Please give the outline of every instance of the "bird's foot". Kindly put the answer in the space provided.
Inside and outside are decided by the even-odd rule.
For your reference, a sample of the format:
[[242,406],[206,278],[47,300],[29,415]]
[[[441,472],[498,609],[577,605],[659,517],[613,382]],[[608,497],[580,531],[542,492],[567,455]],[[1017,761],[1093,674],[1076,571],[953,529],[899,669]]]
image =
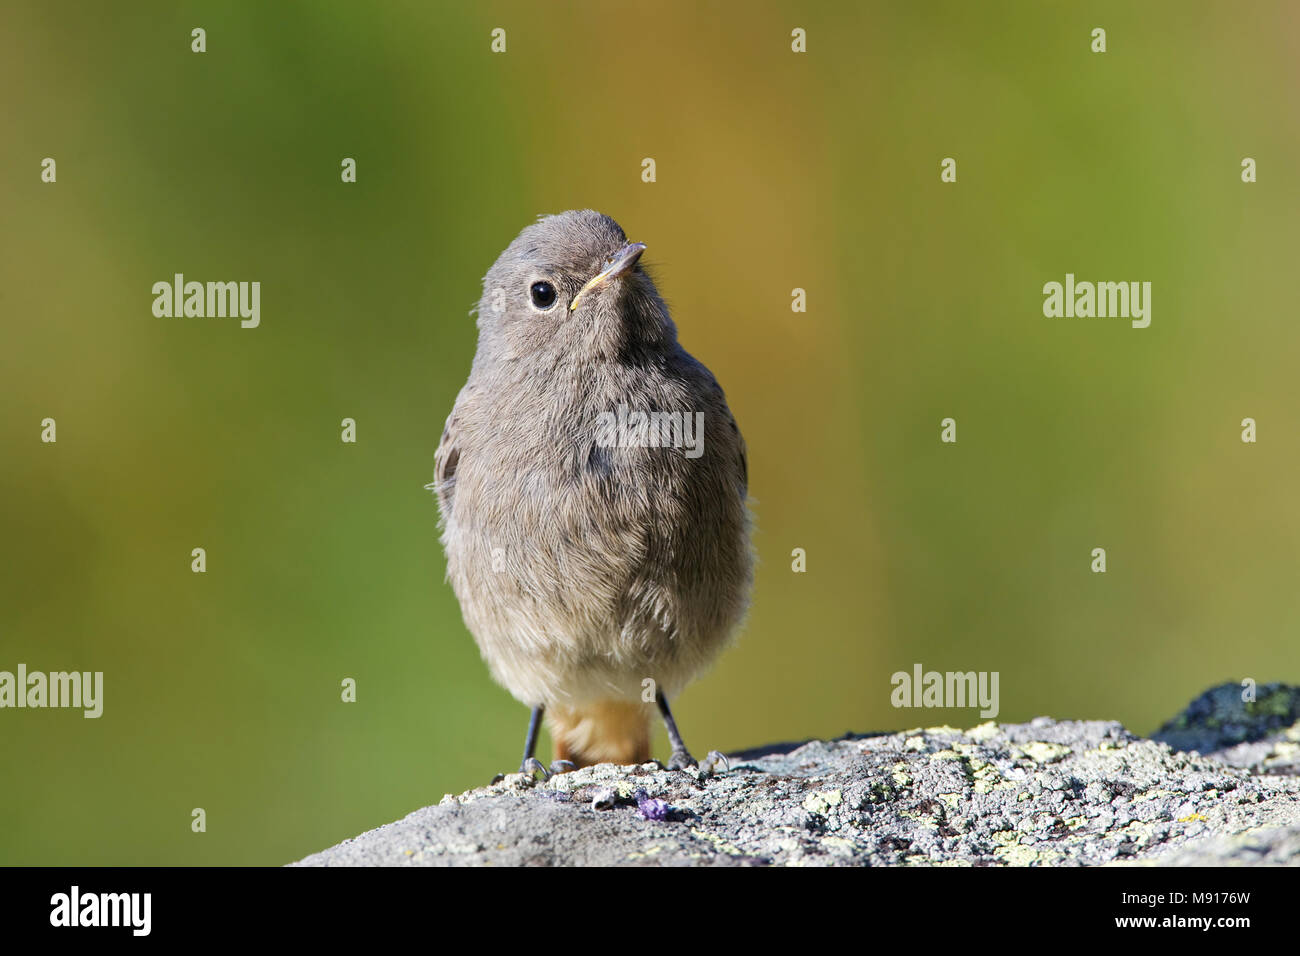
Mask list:
[[722,753],[716,750],[709,751],[700,767],[701,772],[711,776],[715,773],[720,765],[723,771],[730,771],[730,766],[727,757]]
[[540,772],[543,781],[550,779],[551,773],[540,761],[533,757],[529,757],[524,760],[521,763],[519,772],[534,778]]
[[521,763],[519,773],[534,777],[540,773],[543,782],[550,780],[552,776],[576,769],[576,765],[572,762],[567,760],[555,760],[547,767],[534,757],[528,757]]
[[720,764],[724,770],[729,770],[729,763],[725,755],[715,750],[710,750],[703,762],[696,761],[686,749],[680,749],[672,753],[667,766],[668,770],[696,770],[703,777],[713,776]]
[[680,749],[674,751],[670,757],[667,768],[674,771],[692,769],[698,767],[698,763],[688,751],[684,749]]

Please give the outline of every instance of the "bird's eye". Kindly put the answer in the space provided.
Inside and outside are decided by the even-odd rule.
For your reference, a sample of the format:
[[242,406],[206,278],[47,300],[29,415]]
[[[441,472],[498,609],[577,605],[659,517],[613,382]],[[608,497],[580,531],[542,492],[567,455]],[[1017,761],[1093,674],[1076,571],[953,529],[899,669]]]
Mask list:
[[557,299],[557,294],[553,285],[545,281],[539,281],[532,284],[530,288],[530,295],[533,305],[540,310],[545,311],[550,309],[555,303]]

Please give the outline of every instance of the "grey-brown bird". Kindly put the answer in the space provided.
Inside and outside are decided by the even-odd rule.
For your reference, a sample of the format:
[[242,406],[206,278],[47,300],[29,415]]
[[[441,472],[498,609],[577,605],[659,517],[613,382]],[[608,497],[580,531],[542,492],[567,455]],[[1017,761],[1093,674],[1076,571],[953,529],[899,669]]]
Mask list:
[[645,245],[629,242],[616,221],[591,209],[548,216],[522,230],[486,274],[477,314],[479,337],[471,372],[449,416],[436,455],[434,488],[440,506],[447,572],[465,619],[496,681],[532,710],[521,772],[545,771],[533,756],[539,723],[544,714],[560,763],[639,763],[650,759],[650,721],[657,705],[668,732],[673,770],[696,766],[675,725],[668,703],[715,658],[736,630],[748,607],[753,575],[745,445],[719,385],[709,370],[681,347],[670,313],[640,261]]

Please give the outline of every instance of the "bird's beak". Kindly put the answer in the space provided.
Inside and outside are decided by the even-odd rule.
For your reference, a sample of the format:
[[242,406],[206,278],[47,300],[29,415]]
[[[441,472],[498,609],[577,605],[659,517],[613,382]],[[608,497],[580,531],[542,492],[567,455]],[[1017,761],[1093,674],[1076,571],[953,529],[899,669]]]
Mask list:
[[604,268],[595,276],[584,285],[570,305],[569,311],[573,311],[587,291],[608,280],[625,272],[634,266],[646,248],[645,243],[629,243],[608,260]]

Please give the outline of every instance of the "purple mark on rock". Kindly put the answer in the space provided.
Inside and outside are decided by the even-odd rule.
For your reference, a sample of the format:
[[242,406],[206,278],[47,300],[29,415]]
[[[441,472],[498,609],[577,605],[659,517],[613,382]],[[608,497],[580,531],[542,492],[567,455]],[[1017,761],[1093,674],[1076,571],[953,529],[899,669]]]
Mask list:
[[649,797],[644,789],[638,789],[634,795],[637,803],[637,812],[646,820],[662,821],[667,820],[672,810],[671,806],[661,799]]

